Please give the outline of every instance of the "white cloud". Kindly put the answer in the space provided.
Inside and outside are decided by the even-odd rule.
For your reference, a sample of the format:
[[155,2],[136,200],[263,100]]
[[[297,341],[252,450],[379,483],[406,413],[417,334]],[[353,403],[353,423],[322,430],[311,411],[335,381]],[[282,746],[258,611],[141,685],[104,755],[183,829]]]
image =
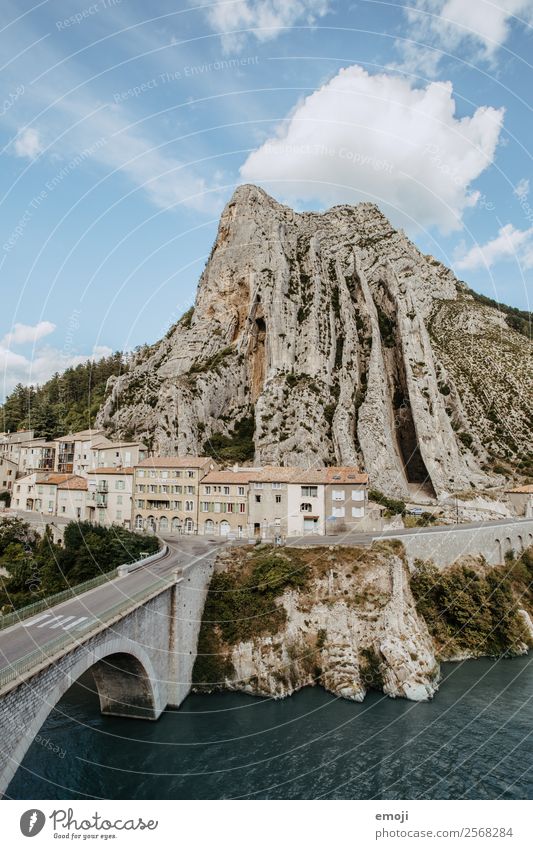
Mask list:
[[56,325],[48,321],[41,321],[34,325],[28,325],[20,323],[16,323],[10,332],[8,332],[0,342],[0,347],[10,348],[16,345],[21,345],[31,343],[33,344],[44,337],[51,334],[56,328]]
[[523,177],[514,188],[514,193],[520,200],[524,200],[529,196],[530,186],[529,179]]
[[223,44],[226,51],[238,49],[243,43],[246,37],[246,33],[235,32],[235,30],[248,30],[260,41],[266,41],[277,37],[283,29],[302,22],[311,25],[328,12],[328,0],[242,0],[242,2],[227,2],[227,0],[217,0],[205,8],[206,17],[212,29],[221,35]]
[[15,152],[17,156],[27,158],[31,160],[35,159],[42,151],[42,147],[39,134],[37,130],[33,128],[27,128],[19,133],[14,143]]
[[80,355],[68,354],[54,347],[46,346],[39,348],[31,358],[15,352],[4,345],[6,337],[0,343],[0,373],[2,377],[1,389],[3,394],[8,395],[17,383],[40,385],[50,378],[55,372],[63,372],[66,368],[84,363],[89,359],[98,360],[112,353],[112,349],[106,346],[95,346],[91,354]]
[[456,119],[452,83],[430,83],[426,88],[414,88],[407,79],[386,74],[370,75],[359,65],[340,70],[338,75],[299,104],[275,136],[250,155],[241,169],[241,176],[248,181],[264,183],[272,191],[290,201],[311,200],[326,204],[363,200],[376,202],[396,221],[413,230],[419,222],[425,227],[437,225],[444,233],[459,228],[464,208],[474,206],[479,196],[470,184],[493,162],[505,110],[481,106],[470,116]]
[[431,52],[435,64],[432,70],[428,65],[428,47],[438,48],[453,54],[460,50],[460,57],[469,61],[492,61],[497,51],[507,42],[513,24],[531,23],[533,16],[533,0],[414,0],[405,10],[409,26],[409,38],[426,46],[415,48],[411,43],[398,40],[396,45],[404,57],[402,65],[406,70],[425,72],[435,71],[439,54]]
[[480,268],[490,268],[500,261],[514,258],[525,268],[533,268],[533,227],[526,230],[518,230],[511,224],[506,224],[500,228],[496,237],[483,245],[475,245],[461,257],[457,258],[455,264],[459,270],[474,270]]

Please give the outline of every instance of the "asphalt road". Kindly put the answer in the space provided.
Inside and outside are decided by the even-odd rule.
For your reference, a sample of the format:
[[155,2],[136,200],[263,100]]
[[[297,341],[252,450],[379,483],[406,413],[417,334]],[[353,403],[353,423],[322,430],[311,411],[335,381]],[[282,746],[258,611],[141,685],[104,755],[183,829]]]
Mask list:
[[106,612],[116,604],[126,601],[137,593],[146,590],[160,578],[169,577],[178,570],[186,569],[198,559],[208,556],[223,544],[223,540],[212,541],[199,537],[190,537],[168,543],[170,552],[160,560],[122,577],[117,578],[76,597],[68,600],[19,623],[0,631],[0,669],[3,669],[36,649],[44,646],[64,633],[69,631],[76,639],[76,634],[86,630],[92,623],[96,625]]

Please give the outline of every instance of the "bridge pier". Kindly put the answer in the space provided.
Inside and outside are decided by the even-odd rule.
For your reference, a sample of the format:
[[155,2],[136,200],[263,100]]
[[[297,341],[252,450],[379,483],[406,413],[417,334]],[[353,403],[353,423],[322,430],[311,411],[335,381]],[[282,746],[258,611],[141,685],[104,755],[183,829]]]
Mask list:
[[200,560],[175,577],[175,582],[154,591],[147,601],[139,600],[124,613],[102,622],[86,636],[79,634],[61,650],[51,648],[38,665],[5,684],[0,691],[0,796],[5,795],[10,782],[48,715],[68,689],[88,670],[92,671],[103,714],[157,720],[167,707],[178,708],[190,691],[200,626],[214,558],[208,557]]

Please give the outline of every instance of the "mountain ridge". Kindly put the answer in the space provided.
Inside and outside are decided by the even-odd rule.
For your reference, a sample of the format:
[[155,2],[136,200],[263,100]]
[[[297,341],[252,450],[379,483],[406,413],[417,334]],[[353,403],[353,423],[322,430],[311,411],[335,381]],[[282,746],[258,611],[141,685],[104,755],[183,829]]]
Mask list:
[[[406,496],[409,482],[428,482],[439,498],[455,491],[502,482],[493,472],[494,460],[528,463],[528,435],[531,424],[531,346],[527,338],[508,326],[499,310],[478,303],[442,262],[421,253],[402,231],[395,230],[375,204],[339,205],[324,212],[294,212],[254,185],[239,186],[221,215],[216,239],[199,282],[195,306],[126,373],[110,380],[108,394],[96,420],[112,434],[151,440],[153,449],[165,454],[206,452],[211,441],[232,440],[243,422],[253,420],[253,451],[255,462],[306,466],[333,463],[365,466],[377,488],[391,495]],[[494,379],[500,396],[492,399],[489,375],[493,357],[495,373],[499,353],[501,376]],[[453,347],[457,339],[468,342],[468,361]],[[490,362],[479,363],[479,342]],[[499,385],[508,378],[510,395]]]

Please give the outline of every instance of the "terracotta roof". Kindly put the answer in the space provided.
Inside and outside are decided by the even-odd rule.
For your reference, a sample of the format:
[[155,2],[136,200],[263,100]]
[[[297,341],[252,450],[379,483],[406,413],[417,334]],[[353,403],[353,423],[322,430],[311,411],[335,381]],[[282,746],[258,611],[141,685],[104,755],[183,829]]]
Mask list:
[[87,490],[87,480],[79,476],[74,476],[63,482],[58,485],[58,489],[75,490]]
[[119,442],[113,442],[105,438],[100,441],[94,441],[91,447],[96,450],[103,450],[107,449],[131,447],[138,446],[142,450],[147,450],[147,446],[141,442],[133,442],[129,441]]
[[133,475],[134,471],[134,467],[100,467],[90,470],[86,473],[89,475],[111,475],[115,474],[120,475]]
[[211,457],[203,457],[191,456],[177,457],[149,457],[139,462],[135,468],[201,468],[210,463],[214,463]]
[[324,470],[326,474],[326,479],[327,483],[350,483],[368,484],[368,474],[361,471],[355,467],[329,467]]
[[533,484],[526,484],[528,485],[523,485],[512,489],[504,490],[508,493],[527,494],[533,494]]
[[257,475],[257,471],[244,471],[244,470],[236,472],[231,470],[223,470],[219,471],[211,471],[201,481],[202,484],[236,484],[247,483],[254,478],[254,475]]
[[[36,481],[36,485],[40,485],[44,484],[49,485],[53,485],[57,486],[63,483],[73,477],[73,474],[68,474],[50,473],[37,477]],[[26,476],[27,478],[32,476],[31,474]]]
[[359,471],[357,467],[331,467],[307,470],[297,467],[286,467],[266,466],[261,471],[251,474],[249,480],[263,482],[281,482],[305,484],[333,484],[337,483],[360,484],[368,484],[368,475]]
[[88,429],[77,432],[66,434],[59,437],[54,440],[56,442],[71,442],[77,440],[89,440],[93,438],[99,437],[99,438],[103,437],[103,431],[96,429],[94,430]]

